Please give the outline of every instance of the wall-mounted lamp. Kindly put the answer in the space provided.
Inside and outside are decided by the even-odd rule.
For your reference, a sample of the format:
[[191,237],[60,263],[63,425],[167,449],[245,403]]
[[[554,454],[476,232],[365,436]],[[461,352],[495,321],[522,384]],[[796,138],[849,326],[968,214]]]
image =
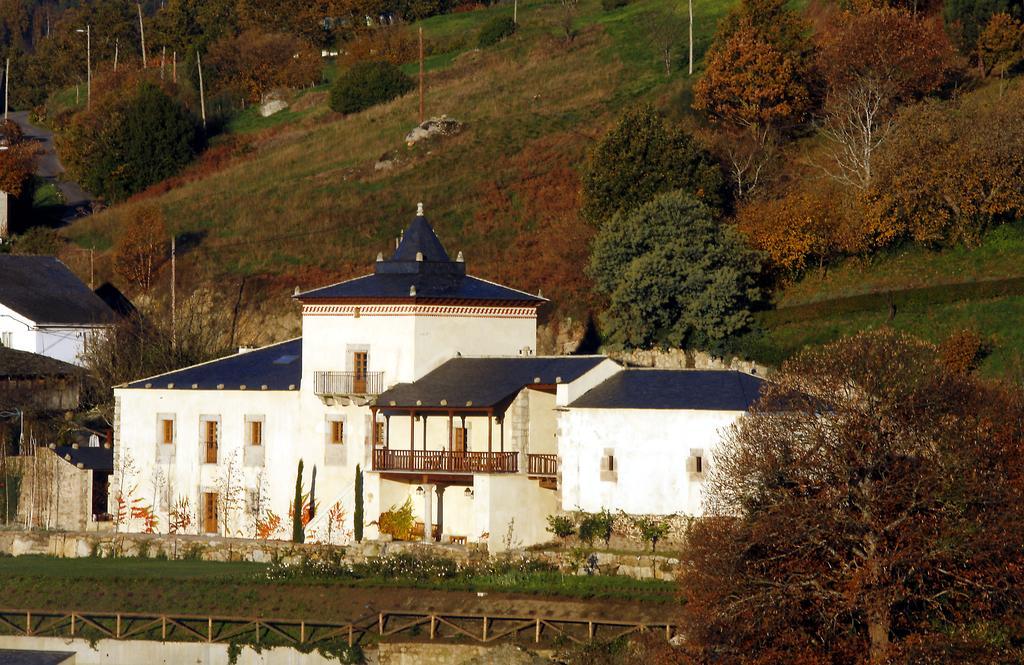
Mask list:
[[475,497],[475,493],[473,489],[474,488],[468,487],[464,490],[464,496],[471,499]]
[[419,496],[423,496],[424,494],[424,489],[422,486],[418,486],[415,491],[416,495]]

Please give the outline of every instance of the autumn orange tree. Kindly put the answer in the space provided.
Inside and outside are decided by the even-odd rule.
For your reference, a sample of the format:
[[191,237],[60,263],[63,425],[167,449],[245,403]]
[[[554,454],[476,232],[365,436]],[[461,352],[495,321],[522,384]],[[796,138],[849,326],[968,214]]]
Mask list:
[[34,171],[36,150],[34,143],[24,141],[19,127],[12,121],[0,121],[0,167],[0,192],[4,192],[15,198],[20,196]]
[[154,206],[147,206],[139,209],[129,220],[115,247],[114,254],[114,268],[118,275],[144,291],[148,291],[151,287],[156,270],[166,255],[169,241],[162,211]]
[[883,663],[1022,662],[1024,600],[1024,398],[1020,386],[991,382],[946,364],[938,347],[884,328],[801,353],[774,375],[750,413],[735,426],[716,455],[706,485],[706,516],[693,525],[683,554],[681,631],[687,636],[691,662],[874,664]]
[[285,34],[264,32],[257,29],[250,29],[236,36],[228,36],[212,44],[205,62],[209,67],[216,88],[233,90],[248,102],[260,103],[273,88],[294,88],[319,82],[321,75],[320,54],[308,43],[297,37]]
[[876,244],[883,245],[907,237],[930,246],[977,242],[985,231],[997,225],[1024,217],[1024,131],[1024,85],[1010,85],[1005,95],[970,95],[953,102],[932,102],[910,107],[903,111],[899,130],[879,153],[877,177],[870,192],[875,208],[870,217]]
[[1024,22],[1003,11],[992,16],[979,37],[978,46],[978,56],[979,68],[984,76],[994,73],[1001,77],[1024,61]]
[[844,11],[835,16],[818,34],[818,67],[826,83],[827,92],[820,124],[822,134],[831,146],[828,157],[818,164],[828,175],[842,184],[865,190],[869,188],[874,175],[873,162],[878,149],[889,137],[893,129],[898,105],[919,98],[936,90],[946,81],[954,67],[954,50],[941,23],[935,18],[922,19],[908,10],[884,6],[868,6],[855,11]]
[[774,148],[782,131],[805,120],[813,105],[813,70],[811,66],[812,46],[806,36],[808,26],[780,0],[744,0],[722,21],[707,56],[705,73],[694,87],[694,108],[707,113],[719,129],[720,147],[725,156],[737,195],[742,198],[763,186],[766,174],[775,154]]

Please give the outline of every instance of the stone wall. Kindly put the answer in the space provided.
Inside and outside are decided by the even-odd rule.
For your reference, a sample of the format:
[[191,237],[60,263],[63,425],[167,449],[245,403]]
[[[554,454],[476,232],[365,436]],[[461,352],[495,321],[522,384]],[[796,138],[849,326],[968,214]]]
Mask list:
[[32,456],[10,457],[7,462],[20,476],[18,506],[16,520],[19,524],[35,528],[75,530],[84,530],[96,525],[91,520],[92,471],[80,469],[61,459],[51,449],[39,447]]
[[[449,557],[460,562],[485,561],[489,556],[485,546],[474,544],[464,546],[378,540],[370,540],[344,547],[315,544],[297,544],[285,541],[243,539],[188,535],[95,533],[46,531],[2,530],[0,534],[0,554],[14,555],[45,555],[68,558],[99,557],[127,557],[207,560],[212,561],[244,561],[267,563],[277,560],[298,562],[305,556],[316,556],[326,551],[342,553],[343,560],[353,563],[362,563],[371,558],[406,553]],[[675,579],[679,569],[679,560],[671,556],[640,553],[609,553],[574,548],[501,554],[495,556],[529,556],[549,562],[567,573],[582,574],[622,575],[640,579]]]
[[626,366],[635,367],[667,369],[732,369],[764,377],[771,373],[771,368],[752,361],[743,360],[734,357],[730,359],[719,358],[705,352],[680,349],[655,349],[653,350],[637,350],[610,352],[609,356],[614,360]]

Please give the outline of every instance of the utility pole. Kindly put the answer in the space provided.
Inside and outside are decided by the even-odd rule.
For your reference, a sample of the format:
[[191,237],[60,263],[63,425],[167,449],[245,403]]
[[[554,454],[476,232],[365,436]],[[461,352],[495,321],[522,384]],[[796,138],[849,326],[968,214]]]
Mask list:
[[90,270],[90,275],[89,286],[90,290],[95,289],[94,280],[94,246],[90,248],[89,252]]
[[142,62],[143,69],[145,70],[147,66],[147,59],[143,18],[141,3],[137,2],[138,15],[139,19],[140,33],[141,44]]
[[199,82],[199,87],[201,106],[201,111],[203,128],[206,129],[206,119],[205,102],[203,80],[201,60],[200,54],[196,50]]
[[423,30],[421,26],[419,29],[419,121],[421,125],[424,121],[424,57],[423,34]]
[[166,46],[163,46],[161,51],[160,70],[160,75],[162,81],[165,77],[165,64],[166,50]]
[[176,51],[172,51],[172,79],[175,84],[177,84],[177,79],[176,56]]
[[517,17],[518,1],[519,0],[514,0],[514,2],[513,21],[515,25],[518,25]]
[[[87,24],[85,31],[81,29],[76,29],[76,32],[80,33],[84,32],[87,37],[87,107],[91,106],[91,25]],[[77,99],[77,92],[76,94],[76,101]]]
[[4,82],[4,120],[8,120],[8,110],[10,79],[10,60],[8,57],[6,60]]
[[693,0],[689,0],[688,4],[689,10],[689,75],[693,75],[693,64],[694,60],[693,55]]
[[117,72],[118,65],[119,49],[119,40],[115,39],[115,52],[113,66],[113,72]]
[[171,305],[172,335],[172,351],[176,349],[176,238],[172,233],[171,244]]

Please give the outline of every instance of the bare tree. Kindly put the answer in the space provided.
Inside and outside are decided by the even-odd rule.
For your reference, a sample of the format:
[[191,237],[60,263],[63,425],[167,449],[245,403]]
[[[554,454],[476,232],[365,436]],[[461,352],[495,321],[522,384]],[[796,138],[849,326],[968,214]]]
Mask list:
[[871,186],[873,175],[873,159],[876,152],[890,136],[896,124],[895,116],[891,111],[889,98],[880,82],[870,79],[863,79],[843,89],[831,91],[827,96],[823,118],[819,123],[820,132],[830,143],[828,164],[812,163],[832,178],[843,184],[866,190]]

